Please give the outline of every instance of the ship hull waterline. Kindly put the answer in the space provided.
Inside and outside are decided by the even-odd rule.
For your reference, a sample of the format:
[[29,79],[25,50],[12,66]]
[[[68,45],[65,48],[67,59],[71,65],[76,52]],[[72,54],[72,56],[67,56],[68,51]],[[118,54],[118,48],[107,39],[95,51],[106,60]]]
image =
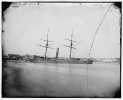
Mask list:
[[33,63],[48,63],[61,64],[92,64],[93,62],[93,60],[84,61],[80,62],[74,61],[56,61],[58,60],[52,61],[43,60],[41,61],[33,61]]

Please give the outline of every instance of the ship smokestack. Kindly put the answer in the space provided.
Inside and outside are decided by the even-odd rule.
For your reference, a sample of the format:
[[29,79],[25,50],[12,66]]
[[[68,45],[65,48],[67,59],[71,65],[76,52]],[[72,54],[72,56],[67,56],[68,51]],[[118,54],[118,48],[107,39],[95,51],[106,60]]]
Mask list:
[[59,49],[58,47],[56,50],[56,59],[58,59]]

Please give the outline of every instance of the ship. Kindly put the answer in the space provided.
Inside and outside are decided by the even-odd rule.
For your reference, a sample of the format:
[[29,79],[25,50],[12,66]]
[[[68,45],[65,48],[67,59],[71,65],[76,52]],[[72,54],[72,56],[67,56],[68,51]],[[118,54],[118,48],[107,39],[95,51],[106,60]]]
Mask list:
[[[34,55],[33,60],[34,63],[52,63],[59,64],[57,63],[62,63],[66,64],[64,63],[69,64],[92,64],[93,62],[93,58],[82,59],[78,58],[72,58],[71,55],[72,49],[76,49],[76,50],[78,49],[74,47],[76,46],[81,42],[83,41],[81,41],[76,44],[75,46],[73,42],[77,42],[78,41],[74,41],[72,38],[73,38],[73,27],[72,29],[71,39],[64,39],[70,41],[70,46],[64,45],[63,46],[70,48],[70,52],[69,59],[64,59],[66,58],[61,59],[58,57],[59,53],[59,49],[57,46],[56,52],[56,56],[53,58],[48,58],[47,55],[47,50],[50,49],[55,49],[50,47],[54,44],[54,41],[49,41],[48,37],[48,33],[47,35],[47,39],[46,40],[42,39],[40,40],[46,41],[46,45],[45,46],[41,45],[38,45],[37,43],[37,45],[45,48],[44,58],[43,59],[39,56]],[[48,28],[48,32],[49,34],[49,30]]]

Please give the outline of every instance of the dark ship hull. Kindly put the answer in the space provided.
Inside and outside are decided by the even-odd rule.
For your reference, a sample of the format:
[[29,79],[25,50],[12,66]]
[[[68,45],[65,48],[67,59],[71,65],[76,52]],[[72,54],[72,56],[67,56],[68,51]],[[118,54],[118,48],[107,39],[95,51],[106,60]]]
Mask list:
[[35,63],[49,63],[62,64],[92,64],[93,62],[93,60],[91,59],[86,60],[88,61],[83,60],[79,61],[75,61],[65,60],[58,60],[54,59],[56,60],[46,60],[36,61],[32,61]]

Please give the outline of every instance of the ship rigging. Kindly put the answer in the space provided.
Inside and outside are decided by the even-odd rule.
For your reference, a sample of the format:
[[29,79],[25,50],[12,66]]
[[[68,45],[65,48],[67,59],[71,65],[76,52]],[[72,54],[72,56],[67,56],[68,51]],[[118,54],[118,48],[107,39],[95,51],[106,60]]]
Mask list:
[[[40,40],[45,41],[46,41],[46,46],[40,45],[37,44],[37,45],[45,48],[45,50],[44,57],[46,61],[47,58],[47,51],[49,47],[49,49],[53,49],[55,48],[51,48],[51,44],[52,45],[56,42],[52,41],[49,41],[48,38],[48,33],[47,35],[47,39],[46,40],[42,39]],[[49,42],[52,42],[50,45]],[[48,28],[48,32],[49,34],[49,30]]]
[[[72,49],[78,50],[76,49],[78,48],[75,48],[79,43],[83,41],[84,40],[82,40],[75,45],[74,44],[73,42],[77,42],[78,41],[74,41],[73,38],[73,27],[72,30],[71,39],[64,39],[70,41],[70,46],[64,45],[62,46],[69,47],[70,48],[70,52],[69,59],[71,59],[71,57]],[[74,46],[73,47],[73,45],[74,45]]]

